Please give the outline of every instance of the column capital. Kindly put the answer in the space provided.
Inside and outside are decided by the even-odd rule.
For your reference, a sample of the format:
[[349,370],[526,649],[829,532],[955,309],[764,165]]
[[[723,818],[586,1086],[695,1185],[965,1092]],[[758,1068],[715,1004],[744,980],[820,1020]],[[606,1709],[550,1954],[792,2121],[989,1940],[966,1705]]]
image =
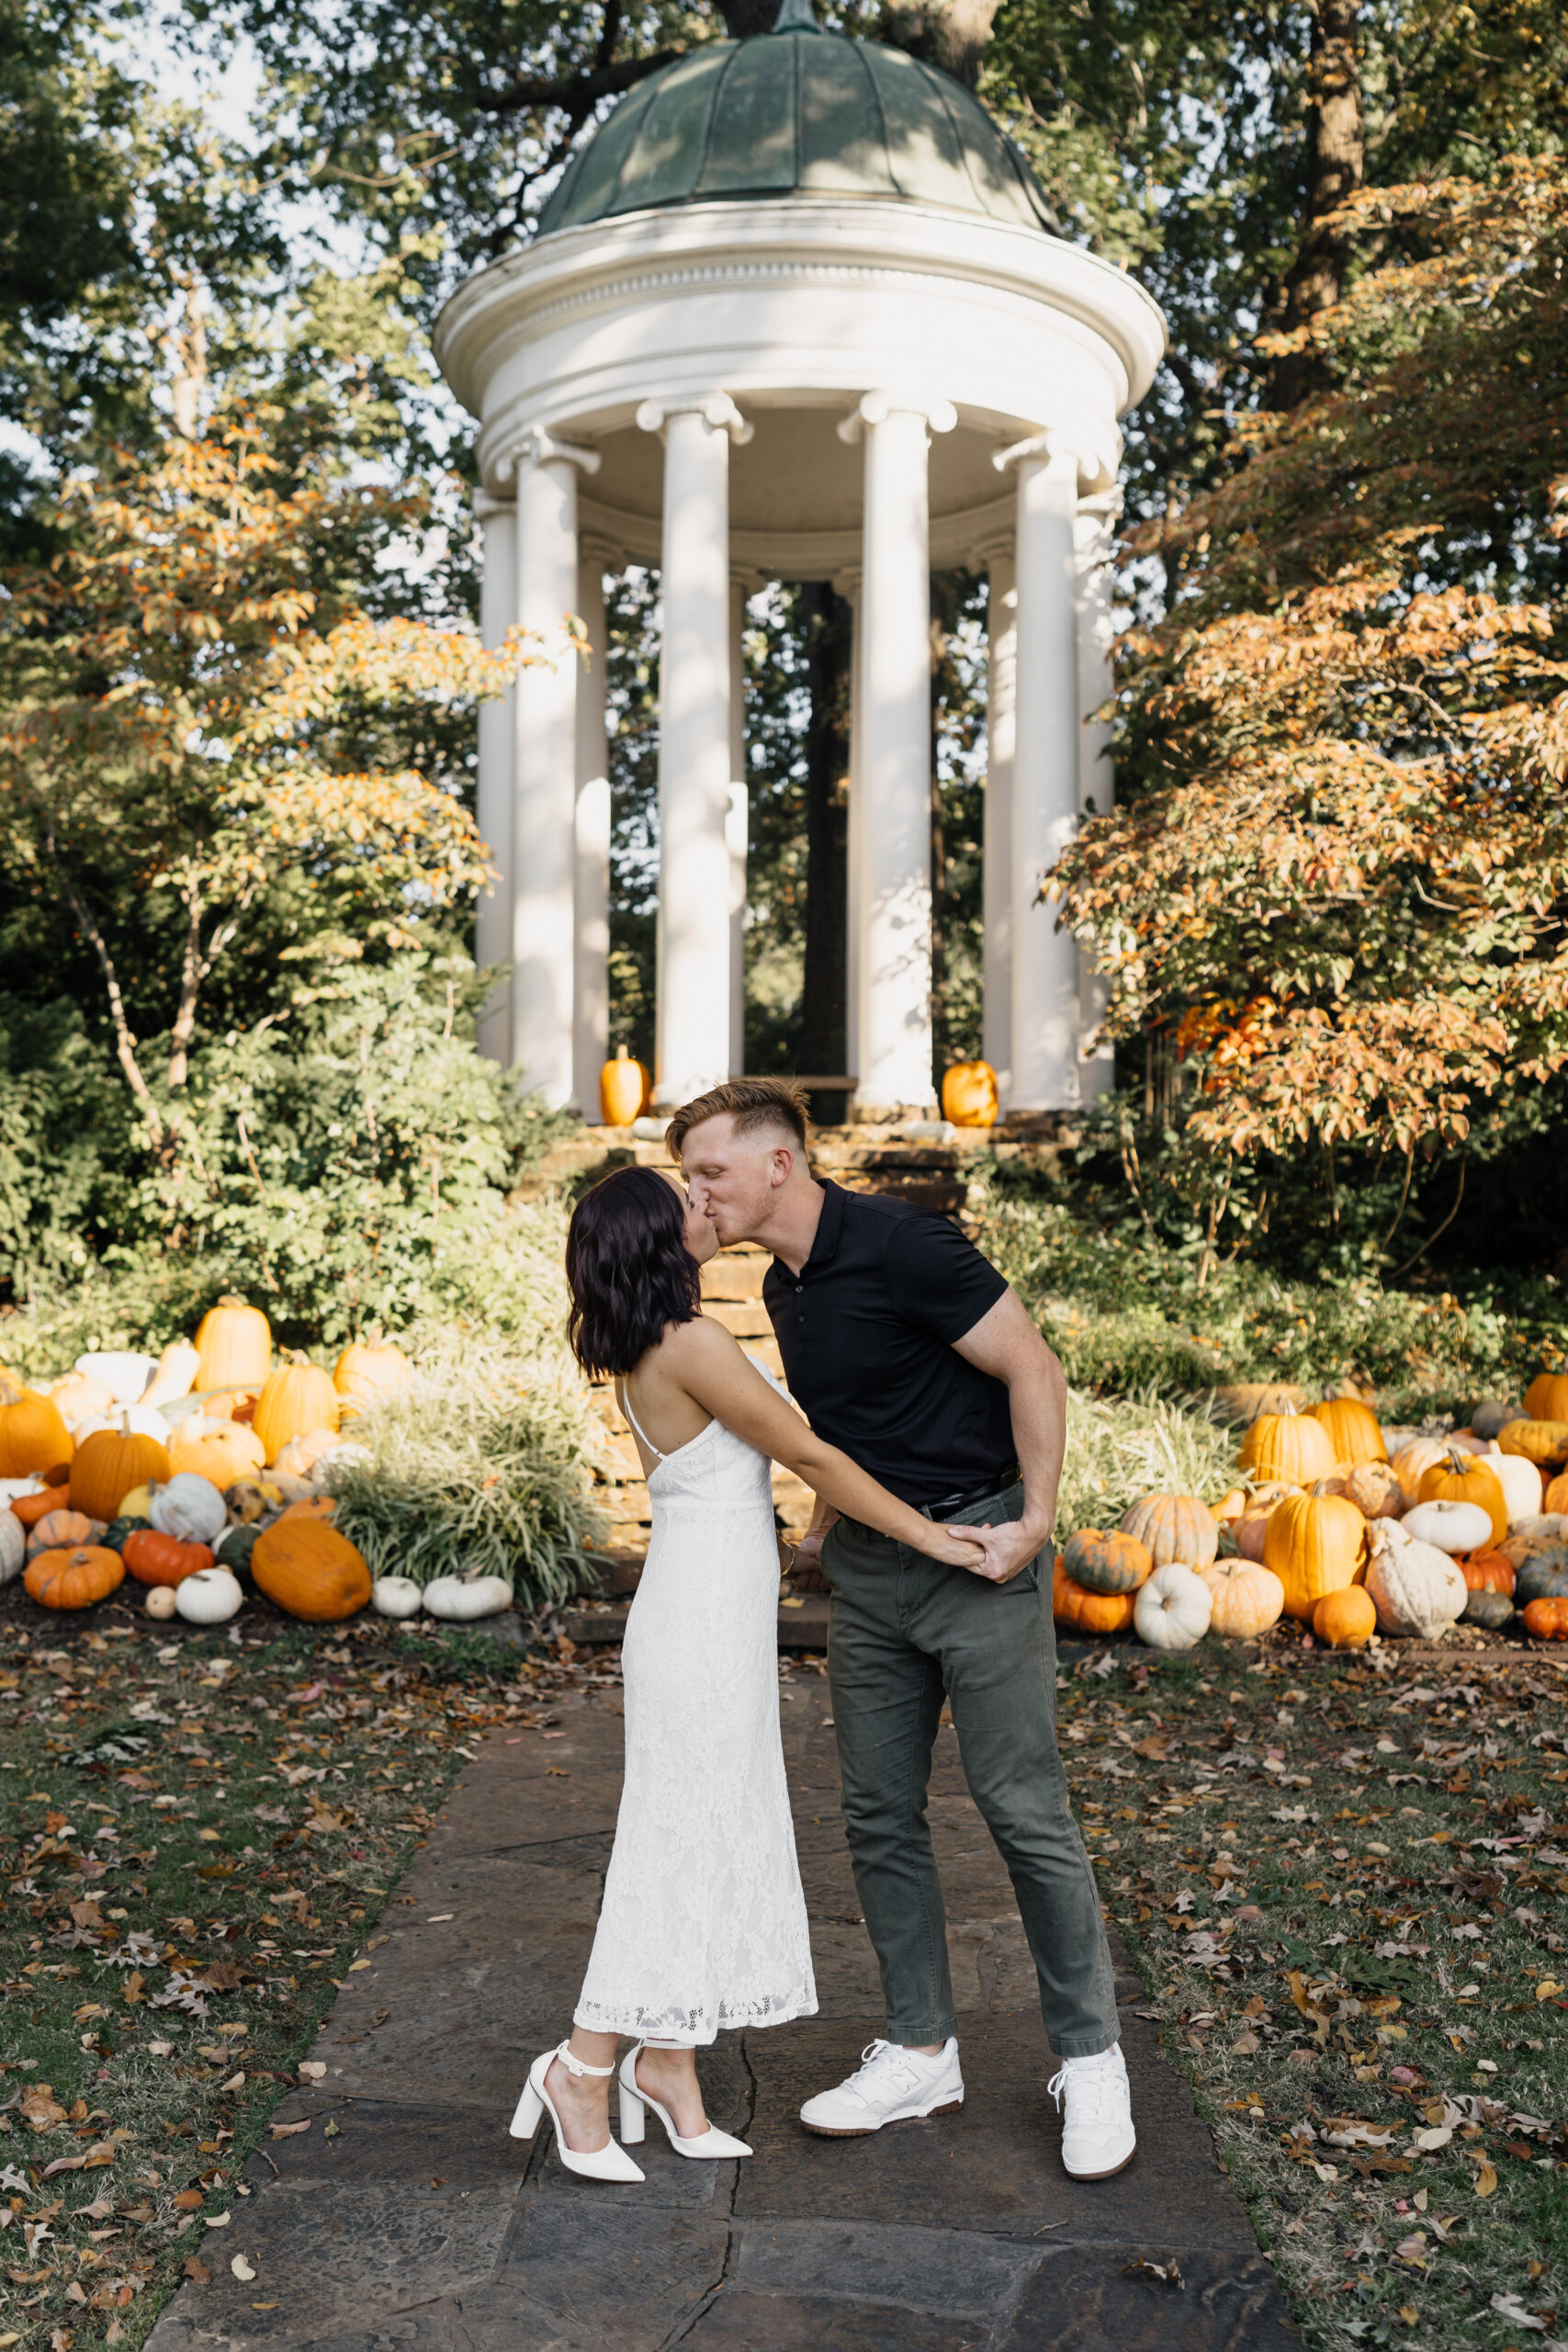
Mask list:
[[837,426],[838,437],[847,445],[859,440],[866,427],[883,424],[895,413],[914,414],[923,419],[931,432],[944,434],[954,429],[958,419],[953,404],[944,399],[907,396],[875,389],[863,395],[850,413],[841,419]]
[[831,577],[829,583],[835,594],[852,605],[856,604],[862,593],[863,582],[863,570],[860,565],[842,568]]
[[608,537],[592,531],[580,533],[579,543],[580,559],[597,564],[602,571],[619,569],[624,560],[623,550]]
[[997,533],[971,547],[968,555],[969,567],[976,570],[988,570],[999,561],[1014,562],[1016,559],[1016,536],[1012,529]]
[[504,516],[512,516],[515,511],[514,501],[496,496],[481,487],[475,492],[473,502],[473,513],[476,520],[481,524]]
[[699,415],[711,432],[727,431],[737,445],[745,445],[753,437],[755,427],[743,417],[730,395],[719,390],[698,397],[643,401],[636,412],[636,424],[639,430],[660,435],[671,417],[692,413]]
[[522,466],[563,461],[575,465],[581,472],[591,475],[599,471],[603,458],[596,449],[561,440],[544,428],[531,428],[498,458],[493,470],[499,481],[515,481]]
[[992,454],[992,465],[998,472],[1004,473],[1016,465],[1027,463],[1043,464],[1061,477],[1066,477],[1070,464],[1075,491],[1081,477],[1092,482],[1100,472],[1094,457],[1078,447],[1076,440],[1053,428],[1024,438]]

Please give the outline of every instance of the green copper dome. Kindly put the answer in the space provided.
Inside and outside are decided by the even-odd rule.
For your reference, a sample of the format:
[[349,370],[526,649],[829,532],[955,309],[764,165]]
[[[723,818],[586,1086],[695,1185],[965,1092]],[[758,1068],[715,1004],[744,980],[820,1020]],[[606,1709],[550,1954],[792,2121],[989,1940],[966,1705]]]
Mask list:
[[823,31],[811,23],[806,0],[784,0],[775,30],[749,40],[711,41],[661,70],[624,98],[571,161],[540,217],[540,233],[653,208],[747,198],[823,196],[914,202],[1052,232],[1057,225],[1032,172],[974,96],[953,78],[894,48]]

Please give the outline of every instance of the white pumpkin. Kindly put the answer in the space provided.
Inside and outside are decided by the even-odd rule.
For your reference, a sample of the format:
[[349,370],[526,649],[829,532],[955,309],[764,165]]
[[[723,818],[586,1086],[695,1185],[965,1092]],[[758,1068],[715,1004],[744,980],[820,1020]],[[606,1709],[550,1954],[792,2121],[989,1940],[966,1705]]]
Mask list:
[[193,1624],[209,1625],[224,1623],[234,1616],[243,1605],[243,1594],[239,1582],[229,1570],[217,1566],[197,1570],[182,1579],[173,1591],[177,1614]]
[[117,1408],[111,1414],[93,1417],[78,1424],[73,1433],[75,1444],[80,1447],[88,1436],[106,1430],[118,1434],[127,1428],[133,1433],[150,1437],[166,1445],[170,1433],[168,1423],[157,1408],[133,1403]]
[[213,1544],[229,1524],[223,1498],[210,1481],[196,1473],[185,1472],[152,1487],[149,1515],[152,1528],[186,1541]]
[[1279,1621],[1283,1610],[1285,1594],[1282,1580],[1266,1566],[1241,1557],[1218,1561],[1197,1571],[1211,1595],[1211,1629],[1223,1638],[1254,1639]]
[[144,1613],[148,1618],[159,1622],[172,1620],[176,1612],[175,1588],[165,1586],[156,1586],[147,1589],[143,1603]]
[[1495,1443],[1489,1446],[1483,1459],[1503,1489],[1511,1531],[1523,1520],[1540,1515],[1542,1498],[1540,1474],[1533,1464],[1522,1456],[1504,1454]]
[[92,1375],[73,1374],[53,1384],[47,1393],[59,1412],[68,1430],[73,1432],[86,1419],[97,1419],[111,1413],[115,1399],[107,1384]]
[[1376,1608],[1380,1632],[1437,1641],[1461,1614],[1469,1597],[1464,1577],[1446,1552],[1414,1536],[1404,1523],[1383,1521],[1370,1523],[1366,1589]]
[[11,1582],[21,1573],[25,1564],[27,1545],[27,1534],[22,1523],[6,1506],[0,1505],[0,1588]]
[[20,1477],[0,1480],[0,1509],[7,1509],[11,1502],[41,1490],[44,1482],[37,1475]]
[[423,1589],[413,1578],[399,1576],[388,1576],[377,1579],[373,1585],[371,1600],[373,1609],[379,1614],[389,1619],[400,1620],[412,1618],[420,1611],[423,1599]]
[[85,1353],[75,1359],[74,1371],[104,1383],[116,1405],[130,1405],[141,1399],[158,1366],[158,1360],[148,1354],[124,1351]]
[[1196,1645],[1209,1629],[1213,1600],[1208,1586],[1191,1566],[1173,1563],[1154,1572],[1138,1589],[1134,1605],[1134,1625],[1140,1639],[1148,1646],[1165,1650],[1184,1650]]
[[1494,1539],[1492,1517],[1481,1504],[1457,1499],[1432,1499],[1419,1503],[1403,1516],[1400,1524],[1413,1540],[1452,1555],[1491,1547]]
[[1561,1538],[1568,1525],[1568,1514],[1539,1512],[1522,1519],[1517,1523],[1510,1526],[1510,1534]]
[[466,1622],[499,1613],[512,1607],[514,1589],[507,1579],[492,1576],[468,1579],[454,1577],[436,1577],[423,1588],[423,1608],[435,1618],[454,1622]]

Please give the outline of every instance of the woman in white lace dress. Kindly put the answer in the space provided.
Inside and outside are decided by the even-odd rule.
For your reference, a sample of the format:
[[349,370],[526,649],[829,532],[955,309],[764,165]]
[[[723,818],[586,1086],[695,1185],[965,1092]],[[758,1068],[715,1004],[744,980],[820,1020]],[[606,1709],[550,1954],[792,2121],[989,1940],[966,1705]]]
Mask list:
[[535,2060],[511,2130],[527,2138],[548,2113],[565,2166],[596,2178],[644,2177],[609,2130],[608,2092],[620,2037],[636,2041],[619,2067],[621,2141],[640,2142],[650,2106],[680,2154],[709,2159],[750,2154],[744,2143],[707,2126],[694,2057],[719,2030],[772,2025],[816,2011],[816,1996],[782,1752],[776,1668],[777,1556],[769,1464],[776,1457],[841,1512],[952,1566],[973,1558],[973,1545],[900,1502],[840,1453],[815,1439],[779,1388],[700,1307],[699,1267],[718,1247],[711,1224],[663,1175],[628,1167],[607,1176],[579,1202],[568,1238],[571,1345],[586,1371],[615,1374],[649,1478],[653,1535],[623,1643],[626,1776],[599,1924],[570,2041]]

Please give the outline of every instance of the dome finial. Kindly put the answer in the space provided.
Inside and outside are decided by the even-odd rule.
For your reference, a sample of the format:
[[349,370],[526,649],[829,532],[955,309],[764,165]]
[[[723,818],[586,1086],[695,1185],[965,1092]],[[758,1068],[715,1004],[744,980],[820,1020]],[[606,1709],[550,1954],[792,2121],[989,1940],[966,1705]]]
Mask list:
[[818,32],[820,28],[816,18],[811,0],[782,0],[772,30],[775,33],[796,31]]

